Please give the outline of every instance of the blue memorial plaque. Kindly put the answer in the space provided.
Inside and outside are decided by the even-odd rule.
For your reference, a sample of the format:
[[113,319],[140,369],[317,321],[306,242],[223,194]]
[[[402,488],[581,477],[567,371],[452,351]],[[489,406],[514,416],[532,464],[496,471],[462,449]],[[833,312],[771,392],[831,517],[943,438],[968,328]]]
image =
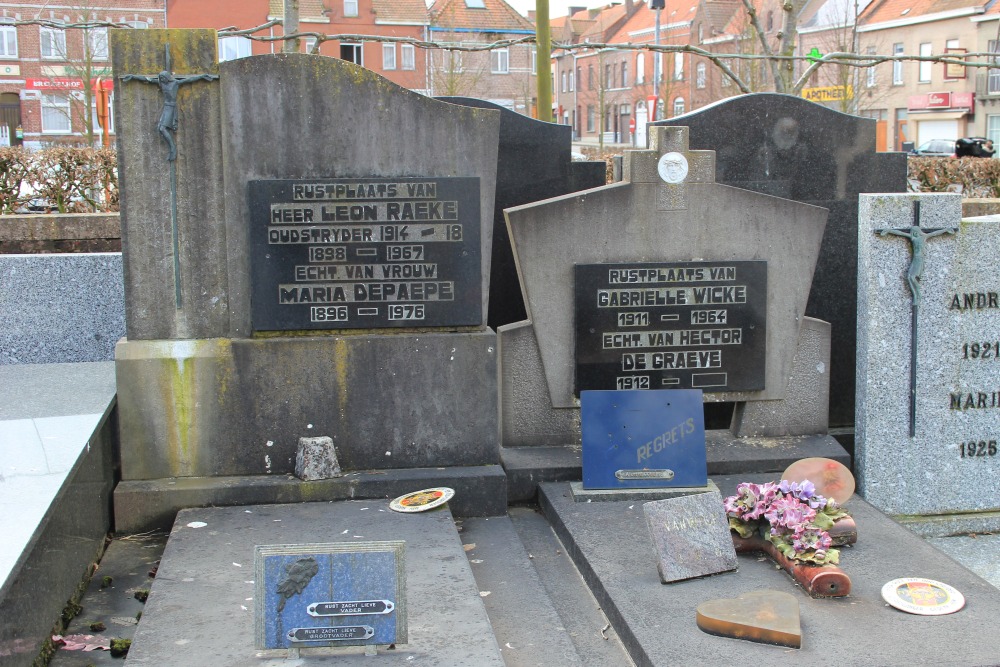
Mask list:
[[581,392],[583,489],[601,489],[700,487],[707,485],[707,470],[702,391],[697,389],[672,390],[594,390]]
[[405,598],[404,541],[258,546],[255,555],[256,647],[263,649],[309,648],[331,646],[404,644],[408,640]]

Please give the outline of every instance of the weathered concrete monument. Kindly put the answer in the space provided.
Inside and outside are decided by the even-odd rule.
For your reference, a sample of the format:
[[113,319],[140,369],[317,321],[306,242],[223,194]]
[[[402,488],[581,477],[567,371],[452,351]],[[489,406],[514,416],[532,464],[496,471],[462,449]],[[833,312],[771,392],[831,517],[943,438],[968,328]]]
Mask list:
[[[292,54],[217,63],[214,31],[121,31],[112,40],[116,74],[128,334],[116,351],[123,477],[115,498],[119,527],[169,522],[181,506],[349,497],[375,492],[389,496],[401,479],[409,491],[416,479],[463,488],[453,508],[498,513],[507,505],[497,443],[496,336],[486,327],[499,113],[438,102],[391,87],[371,72],[336,59]],[[304,483],[291,479],[299,437],[332,437],[345,478]],[[162,71],[182,86],[164,89]]]

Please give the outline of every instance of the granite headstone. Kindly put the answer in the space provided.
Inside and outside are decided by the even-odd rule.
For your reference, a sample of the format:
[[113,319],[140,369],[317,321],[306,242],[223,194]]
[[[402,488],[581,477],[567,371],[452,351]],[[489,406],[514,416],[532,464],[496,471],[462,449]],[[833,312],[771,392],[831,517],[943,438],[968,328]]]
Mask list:
[[[892,515],[963,515],[967,520],[974,513],[1000,511],[1000,485],[996,484],[1000,455],[997,427],[1000,406],[998,344],[1000,340],[1000,298],[994,260],[1000,250],[1000,217],[961,219],[961,196],[956,194],[926,195],[861,195],[859,224],[857,449],[855,469],[860,493],[873,505]],[[909,278],[917,288],[916,308]]]
[[830,378],[830,426],[851,426],[854,412],[856,328],[857,205],[859,193],[906,192],[906,156],[902,153],[876,153],[876,121],[847,115],[797,97],[772,93],[760,93],[729,98],[684,115],[652,124],[666,126],[689,127],[691,149],[716,151],[716,182],[827,208],[830,212],[805,314],[830,323],[832,336]]
[[723,505],[723,499],[718,491],[678,497],[643,503],[643,511],[657,556],[657,565],[661,583],[667,583],[735,570],[739,567]]
[[525,320],[526,313],[503,211],[507,208],[605,185],[606,181],[606,165],[604,161],[572,161],[572,127],[537,120],[485,100],[463,97],[440,97],[435,99],[455,104],[499,111],[500,119],[490,283],[488,325],[495,330],[501,326]]

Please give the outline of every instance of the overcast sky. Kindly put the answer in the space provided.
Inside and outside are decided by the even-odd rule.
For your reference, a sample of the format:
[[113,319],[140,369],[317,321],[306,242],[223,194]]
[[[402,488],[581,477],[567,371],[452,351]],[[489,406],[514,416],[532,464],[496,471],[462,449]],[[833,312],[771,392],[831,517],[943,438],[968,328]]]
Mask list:
[[[550,13],[550,17],[559,17],[567,14],[569,6],[580,7],[597,7],[609,4],[611,0],[582,0],[578,1],[566,0],[549,0]],[[527,11],[535,9],[535,0],[507,0],[507,2],[523,15],[527,15]]]

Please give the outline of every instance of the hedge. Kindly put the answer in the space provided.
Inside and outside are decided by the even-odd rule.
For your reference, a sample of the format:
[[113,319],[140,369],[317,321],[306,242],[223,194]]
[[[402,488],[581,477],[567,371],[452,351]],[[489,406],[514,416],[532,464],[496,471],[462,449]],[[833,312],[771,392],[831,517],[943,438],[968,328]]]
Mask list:
[[920,192],[960,192],[964,198],[1000,198],[1000,160],[969,157],[961,158],[937,157],[911,157],[907,159],[909,190]]
[[63,213],[109,212],[119,211],[119,200],[116,152],[111,148],[52,147],[31,153],[19,147],[0,147],[0,213],[9,214],[24,210],[30,203],[33,210]]

